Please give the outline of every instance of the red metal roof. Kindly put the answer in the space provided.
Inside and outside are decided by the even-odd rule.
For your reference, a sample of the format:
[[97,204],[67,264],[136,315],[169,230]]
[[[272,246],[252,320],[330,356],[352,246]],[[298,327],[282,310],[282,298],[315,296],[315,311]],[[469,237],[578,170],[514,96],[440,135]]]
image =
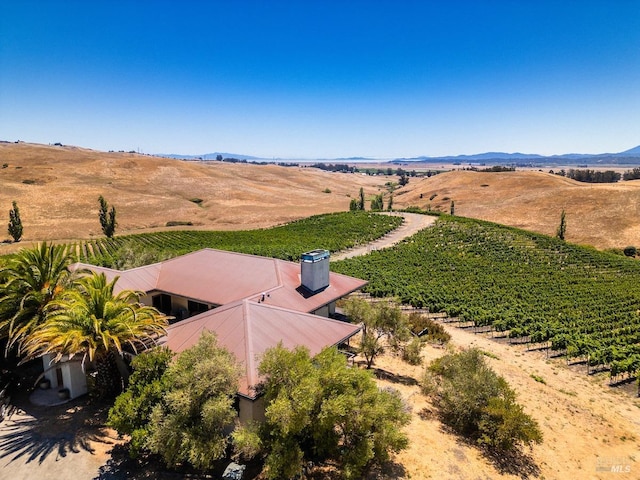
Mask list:
[[198,340],[204,330],[215,332],[220,345],[231,351],[242,365],[243,373],[239,383],[239,393],[250,398],[256,397],[251,387],[259,383],[258,366],[265,351],[280,344],[289,349],[302,345],[308,348],[312,356],[317,354],[325,347],[336,345],[348,339],[360,330],[359,326],[310,314],[303,313],[252,301],[242,300],[201,314],[168,327],[167,336],[160,342],[178,353],[194,345]]
[[257,370],[264,351],[281,343],[288,349],[304,344],[313,356],[326,347],[335,345],[351,337],[360,330],[358,326],[310,314],[322,307],[366,285],[366,281],[334,273],[329,273],[329,287],[312,295],[301,286],[301,264],[281,260],[212,249],[205,249],[155,264],[123,271],[83,264],[75,264],[74,268],[86,268],[106,275],[109,280],[119,276],[114,292],[129,289],[146,292],[159,291],[210,304],[221,306],[170,326],[162,342],[177,354],[195,344],[204,330],[215,331],[221,345],[230,350],[242,364],[244,373],[240,381],[239,393],[253,399],[255,393],[250,389],[260,381]]
[[313,295],[308,295],[301,287],[300,264],[276,259],[212,249],[204,249],[156,264],[122,271],[84,264],[75,264],[97,272],[104,272],[109,279],[120,276],[115,290],[132,289],[147,292],[156,290],[181,296],[204,303],[223,305],[241,299],[261,299],[263,293],[268,304],[305,312],[312,312],[366,285],[366,281],[330,272],[329,287]]

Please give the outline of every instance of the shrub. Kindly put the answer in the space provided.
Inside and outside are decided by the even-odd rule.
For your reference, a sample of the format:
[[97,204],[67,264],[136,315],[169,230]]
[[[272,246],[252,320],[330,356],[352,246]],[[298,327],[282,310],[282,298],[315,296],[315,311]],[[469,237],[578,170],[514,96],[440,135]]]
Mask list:
[[499,376],[487,365],[482,353],[476,349],[470,349],[459,353],[448,354],[432,362],[425,372],[423,379],[423,393],[431,396],[439,410],[442,420],[456,432],[474,439],[480,444],[496,451],[510,451],[522,445],[542,442],[542,435],[536,421],[523,412],[522,407],[515,402],[515,393],[503,378]]
[[166,227],[181,226],[191,226],[194,224],[190,221],[169,221],[167,222],[166,223]]
[[422,362],[421,352],[424,345],[424,340],[419,337],[414,337],[410,342],[405,345],[402,351],[402,359],[406,362],[411,365],[420,365]]
[[133,373],[130,378],[127,390],[117,397],[113,406],[109,411],[107,424],[113,428],[120,434],[130,435],[129,450],[130,455],[135,458],[146,448],[146,442],[149,435],[149,420],[153,407],[161,401],[169,386],[163,376],[169,365],[172,355],[167,348],[157,348],[136,356],[132,362]]
[[124,243],[113,255],[110,262],[107,258],[102,266],[108,266],[120,270],[124,270],[159,262],[167,259],[171,257],[170,253],[161,251],[149,246],[143,245],[131,240]]
[[266,407],[266,422],[261,428],[241,427],[234,435],[235,453],[262,447],[266,455],[264,475],[272,479],[290,478],[300,474],[304,460],[324,461],[333,460],[339,461],[343,476],[348,479],[360,478],[367,467],[387,461],[391,453],[407,448],[407,437],[400,429],[411,420],[398,392],[394,390],[379,390],[370,371],[347,367],[346,358],[334,348],[327,348],[313,359],[306,348],[298,347],[291,352],[280,346],[265,352],[259,369],[266,379],[263,388]]
[[628,246],[624,248],[623,252],[625,256],[630,257],[635,257],[637,253],[637,251],[636,247],[632,246]]
[[413,312],[408,315],[407,322],[412,333],[418,336],[423,337],[428,341],[443,343],[447,343],[451,337],[446,331],[442,325],[422,314],[415,312]]
[[163,397],[163,401],[154,406],[149,420],[149,433],[146,444],[150,451],[161,455],[168,466],[172,466],[187,462],[199,470],[207,470],[213,467],[215,461],[225,456],[228,442],[227,435],[237,415],[232,405],[236,394],[240,369],[233,354],[218,345],[215,333],[204,332],[196,345],[182,352],[164,374],[164,380],[171,386]]

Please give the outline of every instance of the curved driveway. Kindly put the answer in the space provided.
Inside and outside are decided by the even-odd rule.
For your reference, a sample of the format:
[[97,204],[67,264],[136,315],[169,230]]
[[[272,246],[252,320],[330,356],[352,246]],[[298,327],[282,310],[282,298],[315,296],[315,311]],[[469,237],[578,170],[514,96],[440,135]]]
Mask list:
[[437,218],[436,216],[412,213],[400,212],[387,213],[387,215],[401,216],[405,219],[400,227],[381,238],[371,243],[331,255],[331,260],[335,261],[367,254],[372,251],[390,247],[411,236],[423,229],[433,225]]

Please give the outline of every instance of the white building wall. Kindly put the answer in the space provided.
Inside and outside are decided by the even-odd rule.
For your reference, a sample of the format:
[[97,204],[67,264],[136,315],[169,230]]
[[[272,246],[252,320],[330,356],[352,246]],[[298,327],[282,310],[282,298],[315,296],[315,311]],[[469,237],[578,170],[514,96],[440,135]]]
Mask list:
[[85,394],[88,392],[87,381],[86,376],[82,369],[82,365],[81,361],[71,361],[62,364],[62,369],[64,385],[64,388],[68,388],[70,393],[70,398],[72,399]]

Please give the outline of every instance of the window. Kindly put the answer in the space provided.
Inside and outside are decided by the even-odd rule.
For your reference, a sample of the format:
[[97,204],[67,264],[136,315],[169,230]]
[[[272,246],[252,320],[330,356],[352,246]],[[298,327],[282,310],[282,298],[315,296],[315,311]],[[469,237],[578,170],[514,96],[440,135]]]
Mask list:
[[205,312],[209,310],[209,306],[206,304],[201,303],[189,300],[188,303],[188,308],[190,315],[194,315],[200,313]]
[[172,310],[171,296],[167,294],[159,294],[152,297],[152,301],[153,307],[161,312],[166,315],[170,315]]

